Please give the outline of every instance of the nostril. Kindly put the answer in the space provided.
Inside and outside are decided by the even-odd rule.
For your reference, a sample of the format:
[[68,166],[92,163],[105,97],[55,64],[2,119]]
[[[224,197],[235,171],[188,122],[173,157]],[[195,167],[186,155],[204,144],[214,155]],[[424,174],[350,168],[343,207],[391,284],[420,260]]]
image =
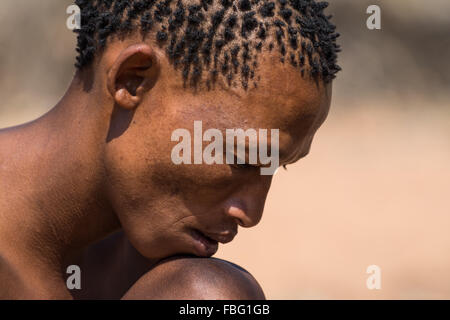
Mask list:
[[235,218],[237,224],[242,227],[245,227],[244,223],[241,219],[237,218]]
[[234,201],[232,205],[231,202],[226,209],[227,213],[227,215],[233,218],[239,226],[244,227],[246,227],[251,226],[251,222],[246,212],[246,208],[244,204],[239,201]]

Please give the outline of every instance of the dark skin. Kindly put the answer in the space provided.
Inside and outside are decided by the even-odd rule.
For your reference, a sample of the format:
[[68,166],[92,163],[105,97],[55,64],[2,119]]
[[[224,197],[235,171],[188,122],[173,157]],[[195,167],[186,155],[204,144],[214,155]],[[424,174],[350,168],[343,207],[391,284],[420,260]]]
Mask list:
[[[230,88],[219,80],[212,91],[184,88],[180,73],[171,66],[162,49],[150,42],[133,37],[112,42],[90,67],[77,73],[65,96],[48,114],[28,124],[0,131],[0,189],[0,237],[0,298],[15,299],[59,299],[84,298],[163,299],[193,298],[230,299],[264,299],[264,294],[254,278],[244,270],[227,262],[208,258],[214,254],[218,247],[201,247],[192,235],[194,229],[219,242],[226,243],[234,238],[239,226],[246,228],[254,226],[260,221],[266,197],[273,177],[261,175],[258,167],[240,167],[224,164],[174,165],[171,159],[171,133],[178,128],[187,128],[193,134],[193,121],[202,119],[204,128],[216,128],[225,132],[225,128],[278,128],[280,132],[280,166],[291,164],[308,154],[314,134],[328,115],[331,97],[331,85],[302,76],[289,64],[280,64],[278,53],[265,53],[260,56],[258,72],[261,78],[256,89]],[[71,264],[79,264],[85,275],[82,292],[68,292],[65,281],[65,268]]]
[[247,271],[236,265],[226,261],[214,258],[200,258],[193,256],[178,256],[165,259],[156,263],[145,258],[134,249],[121,231],[103,240],[90,246],[76,262],[84,270],[82,290],[72,291],[74,298],[79,299],[231,299],[259,300],[266,298],[258,283]]

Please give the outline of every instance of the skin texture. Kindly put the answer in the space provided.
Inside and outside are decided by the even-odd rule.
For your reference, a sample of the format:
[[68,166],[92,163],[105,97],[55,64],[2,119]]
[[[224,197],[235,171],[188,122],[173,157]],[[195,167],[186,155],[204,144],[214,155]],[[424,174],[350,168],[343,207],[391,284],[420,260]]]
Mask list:
[[[278,53],[261,54],[258,71],[261,78],[257,89],[230,88],[219,82],[212,91],[185,89],[180,75],[168,62],[163,51],[153,44],[130,37],[110,44],[92,66],[77,74],[62,100],[46,115],[28,124],[0,131],[0,189],[0,237],[0,298],[39,299],[71,299],[72,295],[66,288],[64,272],[67,265],[77,262],[91,275],[84,285],[91,289],[72,296],[83,298],[205,298],[204,291],[211,298],[264,298],[261,289],[248,273],[224,261],[188,257],[156,263],[162,259],[177,255],[189,255],[206,258],[214,254],[216,249],[200,250],[191,236],[191,230],[196,229],[223,243],[231,241],[239,227],[253,227],[260,221],[272,176],[262,176],[258,167],[238,167],[234,165],[173,165],[171,151],[176,142],[171,142],[171,134],[175,129],[186,128],[193,134],[193,121],[202,119],[204,128],[217,128],[225,132],[225,128],[276,128],[280,130],[280,166],[293,163],[308,154],[314,134],[328,115],[331,97],[331,84],[301,76],[291,65],[280,63]],[[100,283],[99,274],[111,280]],[[162,283],[170,283],[166,290],[160,290]],[[181,279],[174,278],[172,274],[181,274]],[[186,284],[176,289],[179,282]]]
[[265,296],[255,279],[246,271],[237,266],[225,261],[214,258],[206,258],[194,259],[187,257],[172,258],[157,265],[149,272],[138,280],[128,292],[124,295],[123,299],[153,299],[202,300],[207,299],[214,300],[228,299],[230,296],[237,300],[264,300]]
[[82,290],[72,291],[74,298],[79,299],[215,299],[239,299],[260,300],[265,298],[263,291],[255,279],[245,270],[238,266],[223,260],[212,258],[198,258],[194,256],[178,256],[165,259],[156,263],[140,255],[129,242],[122,232],[118,232],[104,240],[90,246],[81,257],[77,257],[73,263],[79,265],[83,271],[83,277]]

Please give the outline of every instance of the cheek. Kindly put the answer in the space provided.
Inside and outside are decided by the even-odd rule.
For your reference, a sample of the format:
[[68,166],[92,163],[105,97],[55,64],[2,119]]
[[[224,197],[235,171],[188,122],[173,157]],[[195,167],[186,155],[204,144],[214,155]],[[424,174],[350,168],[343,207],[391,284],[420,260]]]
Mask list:
[[185,164],[175,165],[172,160],[171,153],[174,144],[152,135],[147,139],[130,139],[126,135],[109,144],[108,148],[106,165],[108,173],[108,183],[109,197],[120,219],[123,224],[134,224],[136,219],[144,216],[149,222],[153,215],[161,210],[172,211],[168,214],[176,219],[193,212],[218,211],[217,207],[242,183],[228,165]]
[[236,187],[229,170],[223,166],[183,165],[176,166],[170,162],[160,160],[149,163],[147,170],[142,170],[142,176],[127,180],[123,192],[118,192],[116,207],[120,208],[117,213],[124,230],[131,242],[143,256],[152,257],[165,256],[180,253],[191,253],[186,233],[187,228],[198,228],[202,229],[221,224],[223,220],[223,203]]
[[233,173],[230,167],[226,165],[204,165],[185,164],[175,165],[171,162],[166,163],[155,163],[149,171],[151,178],[151,184],[158,188],[159,192],[177,198],[186,203],[206,207],[212,207],[225,200],[228,195],[239,185],[239,181]]

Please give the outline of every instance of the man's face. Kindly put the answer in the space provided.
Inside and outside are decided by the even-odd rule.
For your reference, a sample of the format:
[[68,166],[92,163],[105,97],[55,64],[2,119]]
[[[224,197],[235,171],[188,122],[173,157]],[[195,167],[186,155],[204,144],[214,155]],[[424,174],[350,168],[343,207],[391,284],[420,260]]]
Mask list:
[[[173,147],[179,143],[171,140],[173,131],[186,128],[190,133],[194,144],[194,121],[202,121],[203,132],[209,129],[220,129],[225,141],[226,129],[275,129],[279,129],[279,166],[296,162],[308,153],[314,134],[328,114],[331,96],[331,85],[301,77],[298,70],[287,63],[282,65],[275,55],[263,55],[260,61],[257,75],[261,77],[256,89],[251,82],[247,91],[240,88],[230,89],[217,82],[216,90],[196,92],[182,89],[177,76],[167,71],[149,93],[142,104],[132,113],[112,121],[120,122],[116,126],[128,119],[122,133],[108,142],[105,161],[108,179],[108,195],[130,241],[141,254],[149,258],[162,258],[177,254],[193,254],[199,256],[211,256],[217,251],[217,242],[230,242],[237,232],[238,225],[250,228],[260,222],[266,198],[273,176],[261,175],[260,168],[253,166],[239,166],[231,164],[175,164],[171,157]],[[211,142],[203,142],[203,148]]]

